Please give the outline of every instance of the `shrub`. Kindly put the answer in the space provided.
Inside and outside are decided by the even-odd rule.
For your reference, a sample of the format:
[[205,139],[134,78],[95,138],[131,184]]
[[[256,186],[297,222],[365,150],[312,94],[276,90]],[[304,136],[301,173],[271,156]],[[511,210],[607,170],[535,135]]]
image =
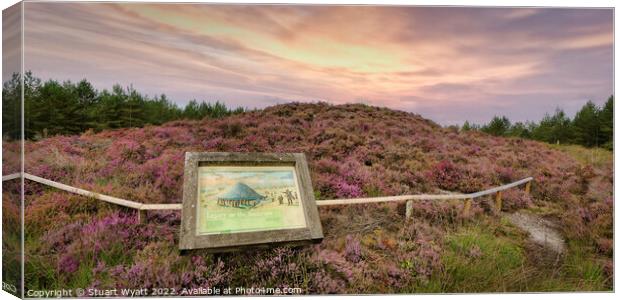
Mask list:
[[431,177],[438,186],[439,188],[444,189],[450,191],[454,191],[458,188],[464,174],[462,170],[460,169],[453,163],[451,161],[443,160],[433,166],[429,173],[429,177]]
[[504,190],[502,193],[502,209],[509,211],[521,209],[530,207],[534,204],[530,194],[526,194],[523,190],[513,188],[513,189]]
[[362,258],[361,247],[359,240],[355,238],[351,235],[347,235],[346,241],[345,256],[348,261],[355,263],[359,262]]

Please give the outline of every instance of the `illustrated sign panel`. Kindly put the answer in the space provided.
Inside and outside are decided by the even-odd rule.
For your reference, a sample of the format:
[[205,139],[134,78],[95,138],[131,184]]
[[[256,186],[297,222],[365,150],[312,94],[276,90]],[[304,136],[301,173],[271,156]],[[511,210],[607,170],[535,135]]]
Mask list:
[[300,200],[300,191],[294,166],[261,166],[251,167],[229,166],[205,166],[199,168],[199,203],[197,211],[197,234],[212,234],[302,228],[306,227],[306,220],[302,204]]
[[308,168],[304,153],[237,153],[187,152],[186,156],[184,182],[184,192],[180,249],[185,250],[203,248],[214,251],[230,251],[245,246],[290,243],[297,244],[320,241],[323,237],[322,230],[314,197]]

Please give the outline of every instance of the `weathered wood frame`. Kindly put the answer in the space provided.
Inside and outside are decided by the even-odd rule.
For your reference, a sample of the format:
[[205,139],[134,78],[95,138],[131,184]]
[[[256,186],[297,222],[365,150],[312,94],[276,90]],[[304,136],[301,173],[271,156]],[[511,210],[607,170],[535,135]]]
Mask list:
[[[226,252],[249,246],[259,246],[271,243],[289,243],[295,245],[322,241],[323,235],[322,228],[316,203],[314,197],[310,175],[305,155],[301,153],[239,153],[217,152],[187,152],[185,158],[185,166],[183,188],[182,218],[181,225],[179,247],[182,251],[203,248],[211,252]],[[306,219],[306,227],[304,228],[232,233],[201,235],[196,234],[196,213],[198,197],[198,167],[207,165],[228,166],[272,166],[283,165],[294,166],[300,190],[300,198]]]

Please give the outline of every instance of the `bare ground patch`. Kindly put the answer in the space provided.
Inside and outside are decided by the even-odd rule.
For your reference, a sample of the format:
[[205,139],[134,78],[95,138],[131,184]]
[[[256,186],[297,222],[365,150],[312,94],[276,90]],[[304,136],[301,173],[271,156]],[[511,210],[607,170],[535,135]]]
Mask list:
[[566,252],[566,245],[564,239],[557,229],[557,225],[550,221],[542,218],[533,214],[521,212],[515,212],[506,216],[510,222],[522,230],[528,233],[531,240],[535,243],[553,251],[559,254]]

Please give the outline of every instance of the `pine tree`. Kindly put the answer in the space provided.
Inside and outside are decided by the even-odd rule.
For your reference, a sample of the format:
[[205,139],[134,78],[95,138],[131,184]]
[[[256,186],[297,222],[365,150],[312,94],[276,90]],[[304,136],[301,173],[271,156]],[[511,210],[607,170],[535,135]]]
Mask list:
[[119,117],[121,122],[120,126],[124,128],[138,127],[142,127],[144,124],[143,112],[144,102],[142,97],[133,87],[129,87],[126,93],[123,91],[121,95],[123,101],[121,101],[120,113]]
[[508,132],[508,135],[511,136],[525,138],[531,138],[530,130],[528,128],[525,123],[519,122],[518,122],[513,125],[512,126]]
[[80,127],[81,131],[85,131],[91,128],[96,128],[94,109],[99,99],[97,96],[97,92],[89,82],[85,79],[83,79],[74,87],[74,91],[76,94],[78,101],[80,116]]
[[200,119],[201,117],[201,113],[200,109],[204,107],[204,102],[203,102],[199,105],[197,101],[195,100],[191,100],[185,107],[183,111],[183,117],[189,119]]
[[469,121],[466,120],[463,125],[462,124],[461,131],[467,132],[465,131],[470,131],[472,130],[472,126],[470,125]]
[[21,135],[21,78],[19,73],[13,73],[11,79],[3,83],[2,97],[2,117],[3,139],[13,140],[16,139],[20,139]]
[[495,116],[491,121],[490,123],[482,127],[481,130],[482,131],[489,134],[497,136],[506,136],[511,126],[511,124],[508,118],[504,116],[500,117],[499,116]]
[[613,118],[614,120],[613,113],[613,96],[610,96],[601,110],[599,114],[600,126],[600,131],[599,140],[603,147],[608,149],[613,150]]
[[533,124],[529,125],[532,139],[538,140],[550,143],[556,143],[563,144],[570,143],[573,139],[573,132],[570,118],[565,114],[563,110],[557,108],[553,115],[546,114],[538,124]]
[[575,142],[582,145],[587,146],[585,147],[599,146],[601,141],[599,140],[600,130],[600,123],[598,118],[599,114],[599,110],[592,101],[588,101],[576,115],[573,121],[573,125],[575,130],[575,136],[576,134]]

